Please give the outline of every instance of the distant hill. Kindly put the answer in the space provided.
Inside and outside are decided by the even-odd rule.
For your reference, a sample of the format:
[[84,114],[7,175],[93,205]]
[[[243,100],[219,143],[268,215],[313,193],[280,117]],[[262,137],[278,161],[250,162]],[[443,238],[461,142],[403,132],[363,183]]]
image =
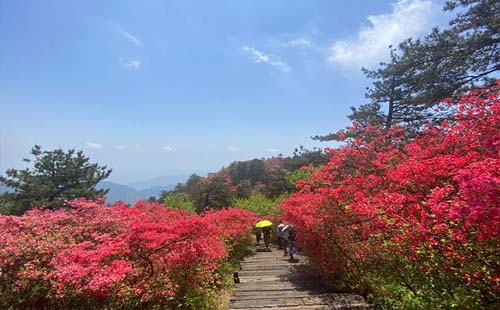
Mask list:
[[296,190],[296,180],[302,177],[307,177],[307,173],[298,169],[304,166],[315,167],[327,163],[330,154],[319,148],[308,149],[301,147],[295,150],[292,156],[286,157],[282,156],[233,162],[228,166],[216,172],[211,173],[204,177],[193,175],[183,184],[176,186],[174,193],[184,194],[184,198],[190,201],[198,213],[211,209],[218,209],[241,203],[246,204],[254,202],[259,205],[269,203],[271,204]]
[[[103,181],[98,183],[96,187],[98,189],[110,189],[107,195],[107,203],[113,203],[117,201],[121,201],[132,204],[137,200],[145,199],[145,200],[153,196],[154,197],[159,198],[162,191],[167,190],[171,190],[175,187],[174,185],[160,186],[154,186],[138,190],[132,187],[112,182]],[[12,192],[12,189],[4,185],[0,185],[0,194],[6,192]]]
[[112,182],[104,181],[97,184],[96,188],[101,189],[110,189],[107,195],[107,203],[113,203],[117,201],[121,201],[132,204],[137,200],[146,199],[153,197],[159,198],[162,191],[166,190],[170,190],[174,188],[174,185],[160,186],[154,186],[138,190],[130,186],[125,185]]
[[153,188],[162,185],[166,184],[177,185],[178,183],[182,183],[186,181],[192,173],[188,174],[165,176],[157,177],[146,179],[139,181],[127,184],[129,186],[135,189],[140,190]]

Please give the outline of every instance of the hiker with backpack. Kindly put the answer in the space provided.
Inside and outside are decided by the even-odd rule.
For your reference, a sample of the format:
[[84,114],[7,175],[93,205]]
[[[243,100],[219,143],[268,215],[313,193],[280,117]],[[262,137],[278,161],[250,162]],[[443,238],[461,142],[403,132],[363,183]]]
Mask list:
[[289,229],[287,229],[288,253],[290,257],[290,261],[294,259],[294,256],[297,252],[298,245],[297,242],[296,230],[294,226],[293,225],[289,225]]

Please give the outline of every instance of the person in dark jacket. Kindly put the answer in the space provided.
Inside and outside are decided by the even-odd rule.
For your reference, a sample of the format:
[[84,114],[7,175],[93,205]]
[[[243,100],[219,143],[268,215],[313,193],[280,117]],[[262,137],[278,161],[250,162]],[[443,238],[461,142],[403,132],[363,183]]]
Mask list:
[[268,227],[263,227],[262,230],[264,239],[264,243],[267,251],[271,251],[269,247],[271,234],[272,228],[271,226],[266,226]]
[[296,231],[295,227],[294,227],[290,225],[290,228],[288,232],[288,245],[289,247],[288,252],[291,260],[295,259],[294,258],[294,254],[296,254],[297,250],[297,240]]
[[259,245],[262,238],[262,230],[263,229],[255,227],[257,228],[255,228],[256,241],[257,245]]

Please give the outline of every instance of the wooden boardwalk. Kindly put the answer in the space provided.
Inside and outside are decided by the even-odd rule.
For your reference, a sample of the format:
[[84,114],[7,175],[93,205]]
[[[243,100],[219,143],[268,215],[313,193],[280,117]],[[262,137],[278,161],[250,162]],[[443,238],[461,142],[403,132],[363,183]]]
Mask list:
[[279,250],[275,247],[271,247],[271,252],[266,252],[263,247],[257,247],[253,253],[245,258],[241,264],[242,270],[238,272],[240,283],[236,284],[230,303],[229,310],[236,310],[250,309],[254,310],[267,309],[283,310],[308,309],[340,309],[344,310],[351,309],[373,309],[373,307],[367,304],[361,295],[327,292],[323,289],[319,288],[314,278],[309,275],[305,256],[298,255],[293,262],[283,255],[283,251]]

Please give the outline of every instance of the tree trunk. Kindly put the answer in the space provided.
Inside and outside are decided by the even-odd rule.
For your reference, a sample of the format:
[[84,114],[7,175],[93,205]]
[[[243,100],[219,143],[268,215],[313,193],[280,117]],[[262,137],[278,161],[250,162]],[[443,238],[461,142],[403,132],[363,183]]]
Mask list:
[[387,129],[391,127],[392,123],[394,106],[394,96],[395,80],[395,76],[392,77],[392,78],[390,94],[389,95],[389,104],[387,117],[386,122],[386,127]]

